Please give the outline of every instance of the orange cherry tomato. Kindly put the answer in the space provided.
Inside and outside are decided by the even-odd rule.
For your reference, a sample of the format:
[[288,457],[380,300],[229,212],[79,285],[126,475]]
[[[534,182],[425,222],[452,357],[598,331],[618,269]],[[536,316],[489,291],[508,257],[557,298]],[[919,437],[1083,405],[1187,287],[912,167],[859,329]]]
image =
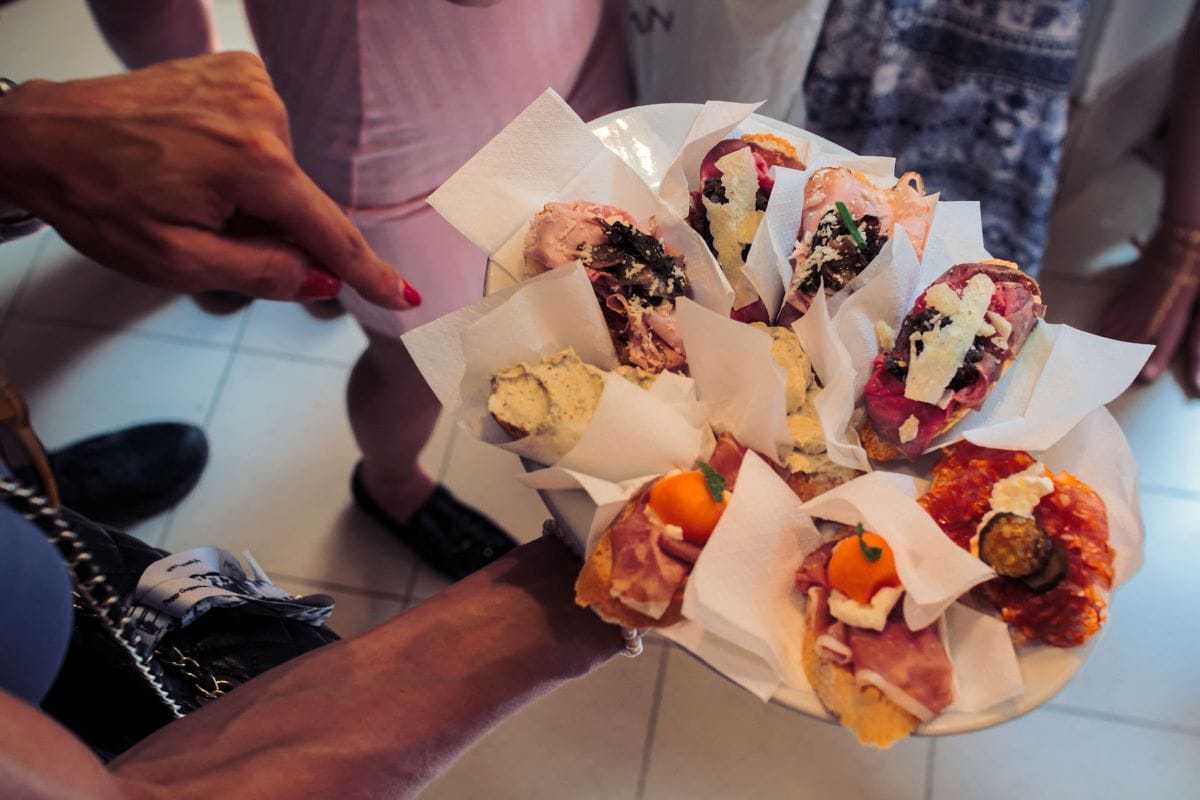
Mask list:
[[870,561],[864,552],[857,535],[850,536],[840,541],[833,549],[828,566],[827,574],[831,588],[836,589],[857,602],[867,604],[878,589],[901,584],[895,566],[893,551],[882,537],[867,531],[862,538],[867,548],[878,547],[882,552],[876,561]]
[[727,504],[715,501],[708,489],[701,471],[687,471],[660,479],[650,490],[649,505],[664,523],[681,527],[685,541],[702,546],[711,535]]

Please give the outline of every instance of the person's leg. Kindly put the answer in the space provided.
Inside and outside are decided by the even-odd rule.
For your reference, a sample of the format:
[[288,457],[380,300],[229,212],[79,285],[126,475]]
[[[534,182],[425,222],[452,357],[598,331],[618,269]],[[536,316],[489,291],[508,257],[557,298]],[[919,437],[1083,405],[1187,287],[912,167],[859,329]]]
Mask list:
[[369,333],[369,347],[353,370],[347,398],[351,425],[364,456],[354,484],[359,504],[395,531],[422,526],[430,514],[425,501],[442,506],[437,519],[469,520],[461,511],[446,510],[445,498],[415,461],[437,418],[438,403],[395,335],[482,297],[485,256],[424,203],[424,198],[549,85],[573,102],[581,115],[592,117],[629,104],[630,95],[619,25],[603,29],[601,0],[546,5],[538,0],[508,0],[491,8],[466,8],[441,0],[400,5],[387,0],[340,2],[246,0],[250,21],[266,65],[289,110],[297,158],[322,188],[347,209],[377,253],[408,275],[424,298],[420,307],[376,325],[373,313],[350,296],[345,299]]
[[[1159,229],[1135,265],[1131,280],[1121,287],[1106,311],[1101,332],[1113,338],[1150,343],[1157,345],[1139,378],[1152,382],[1166,371],[1183,340],[1200,291],[1200,86],[1194,79],[1200,72],[1200,8],[1196,9],[1180,42],[1169,112],[1164,202]],[[1194,325],[1189,349],[1191,354],[1190,383],[1200,389],[1200,323]]]

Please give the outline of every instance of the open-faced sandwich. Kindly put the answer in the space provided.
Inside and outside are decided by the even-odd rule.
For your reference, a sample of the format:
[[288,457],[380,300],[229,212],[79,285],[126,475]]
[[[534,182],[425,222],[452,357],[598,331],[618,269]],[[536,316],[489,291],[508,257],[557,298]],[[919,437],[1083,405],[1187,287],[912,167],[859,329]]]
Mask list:
[[795,149],[788,141],[770,134],[746,134],[740,138],[721,141],[705,155],[700,168],[700,189],[692,193],[687,221],[704,238],[735,292],[732,317],[741,321],[769,321],[770,313],[744,272],[746,259],[775,184],[768,170],[774,165],[800,169],[804,167]]
[[[491,390],[487,403],[489,414],[513,440],[534,436],[541,437],[548,452],[556,458],[563,456],[578,443],[594,414],[604,388],[605,371],[582,361],[573,348],[569,347],[534,364],[522,362],[497,372],[493,377]],[[614,372],[639,387],[648,388],[658,375],[639,368],[621,365]]]
[[938,196],[925,196],[923,180],[916,172],[905,173],[891,189],[878,186],[865,175],[844,167],[827,167],[815,171],[806,185],[803,213],[796,243],[790,258],[793,274],[777,324],[789,325],[807,312],[818,290],[823,286],[826,296],[831,296],[844,288],[868,266],[891,237],[897,224],[905,227],[919,259],[922,255],[932,222]]
[[935,438],[950,429],[971,411],[980,409],[997,381],[1014,362],[1035,324],[1046,314],[1038,284],[1010,262],[995,260],[952,266],[919,296],[891,342],[883,341],[865,388],[867,421],[862,430],[863,445],[871,459],[887,461],[903,456],[914,459],[926,450]]
[[948,447],[934,468],[930,490],[918,501],[953,541],[982,559],[998,573],[998,577],[975,588],[975,593],[998,611],[1009,625],[1016,643],[1038,642],[1061,647],[1079,646],[1100,629],[1105,619],[1108,592],[1112,585],[1114,552],[1109,543],[1108,518],[1103,500],[1089,487],[1067,472],[1053,473],[1026,452],[990,449],[963,442]]
[[576,583],[576,603],[591,608],[606,621],[636,628],[663,627],[680,621],[683,593],[689,574],[726,507],[737,478],[746,449],[726,433],[718,438],[714,451],[707,462],[698,464],[696,469],[668,474],[651,482],[628,503],[588,556]]
[[815,406],[815,401],[822,389],[807,356],[794,332],[789,328],[767,326],[760,323],[753,323],[754,327],[764,330],[772,337],[772,355],[776,363],[785,370],[787,379],[785,401],[788,429],[792,436],[792,447],[776,470],[802,500],[809,500],[858,476],[858,471],[834,463],[828,456],[824,434]]
[[534,217],[524,243],[524,257],[527,268],[536,273],[580,261],[586,269],[622,362],[655,372],[681,369],[686,361],[674,316],[676,298],[691,295],[684,258],[656,237],[653,220],[644,228],[628,213],[616,207],[584,201],[549,203]]
[[864,531],[860,524],[856,529],[841,527],[839,537],[810,552],[797,571],[795,586],[807,599],[805,632],[802,647],[803,669],[819,700],[863,743],[885,748],[908,735],[953,702],[952,665],[934,624],[916,632],[908,629],[899,602],[904,590],[896,569],[893,552],[883,536]]

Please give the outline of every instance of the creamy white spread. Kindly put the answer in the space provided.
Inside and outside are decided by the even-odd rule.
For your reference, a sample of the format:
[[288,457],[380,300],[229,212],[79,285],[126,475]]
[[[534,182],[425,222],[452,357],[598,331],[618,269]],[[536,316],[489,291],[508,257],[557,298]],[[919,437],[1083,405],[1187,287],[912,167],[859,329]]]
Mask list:
[[808,358],[793,331],[783,327],[769,327],[761,323],[753,323],[754,326],[772,336],[772,355],[777,364],[784,369],[787,377],[786,396],[787,425],[792,438],[792,448],[783,458],[783,464],[791,473],[818,474],[848,480],[858,475],[857,471],[838,465],[828,458],[823,429],[815,407],[815,401],[821,390]]
[[903,587],[896,586],[879,588],[867,604],[859,603],[834,588],[829,597],[829,610],[833,617],[849,625],[878,631],[882,631],[886,625],[889,614],[903,593]]
[[1044,497],[1054,492],[1053,480],[1048,476],[1046,467],[1037,461],[1025,470],[998,481],[993,485],[989,501],[990,510],[982,518],[970,543],[971,552],[977,556],[979,535],[995,515],[1005,513],[1033,519],[1033,511]]
[[722,173],[721,180],[724,187],[725,203],[714,202],[702,197],[718,262],[735,290],[734,308],[741,308],[757,299],[759,295],[744,273],[745,261],[742,256],[744,247],[752,243],[764,213],[755,209],[758,186],[757,169],[751,148],[744,147],[727,154],[716,161],[715,165]]
[[976,336],[992,336],[997,330],[986,321],[988,306],[996,287],[991,278],[983,274],[976,274],[967,282],[961,297],[945,283],[936,284],[928,289],[925,295],[925,304],[936,312],[931,330],[911,335],[909,368],[905,386],[904,396],[909,399],[937,405],[964,359]]

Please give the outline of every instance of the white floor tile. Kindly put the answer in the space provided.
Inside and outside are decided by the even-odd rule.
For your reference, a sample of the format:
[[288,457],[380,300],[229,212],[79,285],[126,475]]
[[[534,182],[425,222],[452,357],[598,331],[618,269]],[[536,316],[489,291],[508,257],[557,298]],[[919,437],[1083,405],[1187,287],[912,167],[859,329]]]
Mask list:
[[908,800],[923,797],[929,740],[908,739],[885,751],[860,746],[848,732],[780,707],[765,704],[681,651],[671,652],[645,789],[645,798],[805,798],[811,800],[854,798],[882,798]]
[[442,480],[458,498],[488,515],[519,542],[531,541],[540,535],[542,522],[549,517],[544,505],[535,491],[518,482],[516,476],[523,472],[520,460],[514,455],[481,442],[463,430],[456,436]]
[[1110,408],[1130,442],[1138,464],[1141,480],[1152,485],[1200,492],[1200,471],[1196,467],[1195,454],[1200,452],[1200,403],[1186,395],[1175,372],[1169,372],[1150,386],[1134,386],[1111,404]]
[[52,319],[118,329],[128,329],[224,345],[233,344],[246,312],[245,308],[227,315],[214,315],[204,311],[188,296],[147,285],[100,266],[78,253],[55,234],[51,233],[46,245],[40,253],[31,276],[13,308],[14,312]]
[[348,365],[352,364],[364,350],[367,340],[356,320],[348,312],[329,319],[318,319],[301,304],[280,302],[255,301],[248,310],[248,319],[241,343],[242,346],[312,358],[328,359]]
[[1163,175],[1136,156],[1130,155],[1100,176],[1076,196],[1056,209],[1051,222],[1048,246],[1043,260],[1042,275],[1100,276],[1106,278],[1119,277],[1113,268],[1129,263],[1136,258],[1137,251],[1130,242],[1131,236],[1143,241],[1153,232],[1162,203]]
[[1200,738],[1152,730],[1042,710],[998,728],[939,740],[935,756],[932,800],[1013,800],[1064,800],[1069,797],[1093,800],[1125,800],[1129,798],[1172,798],[1195,797],[1200,780]]
[[130,528],[126,532],[155,547],[162,547],[168,521],[170,517],[169,511],[140,523]]
[[[536,492],[517,482],[515,476],[523,470],[516,456],[479,441],[461,429],[456,433],[441,480],[460,500],[487,515],[519,542],[528,542],[540,535],[542,522],[550,516]],[[432,595],[449,583],[423,564],[417,570],[412,592],[413,599],[422,599]]]
[[658,671],[660,651],[654,647],[636,660],[618,657],[589,676],[563,686],[512,717],[477,744],[426,790],[423,798],[489,798],[493,800],[547,798],[614,800],[635,797],[653,693]]
[[43,231],[0,245],[0,310],[7,311],[33,265],[38,252],[47,240],[47,231]]
[[243,2],[239,0],[220,0],[213,4],[213,17],[218,39],[218,46],[221,51],[244,50],[258,53],[247,20]]
[[0,358],[6,363],[10,377],[27,397],[34,425],[48,448],[52,449],[75,439],[147,421],[172,420],[201,424],[205,419],[228,359],[228,352],[213,348],[167,342],[127,333],[102,333],[13,318],[9,323],[0,342]]
[[335,600],[335,610],[327,625],[342,638],[350,638],[359,635],[396,616],[404,610],[404,603],[395,599],[332,588],[293,578],[281,578],[271,575],[273,583],[296,595],[326,594]]
[[1200,688],[1195,679],[1195,665],[1200,662],[1200,638],[1177,610],[1200,607],[1200,585],[1194,580],[1194,565],[1200,563],[1200,498],[1190,500],[1148,492],[1142,496],[1142,508],[1147,530],[1146,561],[1143,570],[1111,598],[1110,621],[1090,660],[1070,685],[1052,703],[1188,727],[1200,734]]
[[5,76],[17,80],[39,78],[62,80],[111,74],[124,71],[123,67],[104,42],[85,4],[74,0],[33,0],[9,5],[0,11],[0,51],[3,55]]
[[349,428],[343,403],[346,369],[241,353],[236,358],[209,429],[212,448],[209,467],[196,490],[180,508],[168,535],[168,547],[175,549],[216,543],[238,551],[248,547],[265,569],[304,579],[323,580],[348,586],[403,594],[410,583],[414,557],[411,552],[350,505],[349,476],[359,456]]

